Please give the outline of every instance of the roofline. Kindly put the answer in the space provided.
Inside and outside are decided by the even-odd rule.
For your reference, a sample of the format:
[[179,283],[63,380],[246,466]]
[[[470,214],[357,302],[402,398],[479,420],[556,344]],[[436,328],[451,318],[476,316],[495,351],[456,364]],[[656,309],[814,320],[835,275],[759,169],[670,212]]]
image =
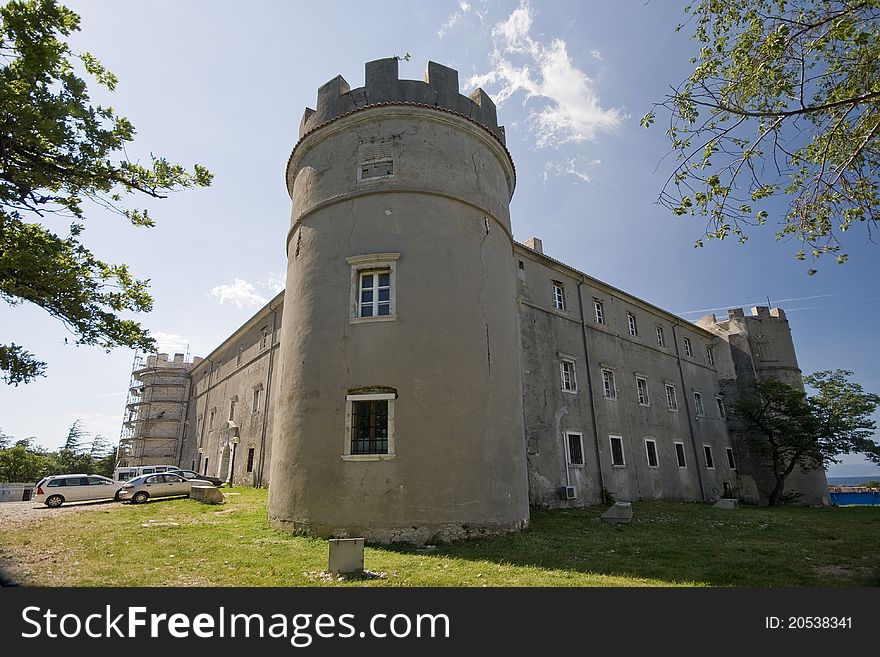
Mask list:
[[694,323],[666,310],[632,295],[616,287],[589,275],[573,267],[542,253],[536,251],[521,243],[514,241],[514,250],[536,260],[545,260],[545,264],[564,269],[566,273],[580,279],[586,283],[590,283],[609,292],[619,296],[632,304],[662,315],[674,323],[680,325],[684,325],[705,337],[714,339],[718,336]]
[[190,374],[194,374],[201,369],[203,364],[208,363],[212,363],[216,356],[242,333],[251,328],[258,323],[258,318],[262,317],[269,311],[274,311],[283,299],[285,290],[281,290],[277,295],[261,308],[208,354],[203,360],[188,370]]

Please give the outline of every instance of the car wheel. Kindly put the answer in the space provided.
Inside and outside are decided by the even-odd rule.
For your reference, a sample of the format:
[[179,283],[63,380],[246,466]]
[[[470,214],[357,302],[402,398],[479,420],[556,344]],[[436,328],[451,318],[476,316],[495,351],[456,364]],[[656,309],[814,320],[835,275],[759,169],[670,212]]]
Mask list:
[[52,495],[47,499],[45,503],[47,507],[53,508],[57,508],[61,506],[64,502],[64,498],[60,495]]
[[149,498],[149,494],[144,491],[140,491],[132,496],[132,502],[136,504],[141,504],[146,502]]

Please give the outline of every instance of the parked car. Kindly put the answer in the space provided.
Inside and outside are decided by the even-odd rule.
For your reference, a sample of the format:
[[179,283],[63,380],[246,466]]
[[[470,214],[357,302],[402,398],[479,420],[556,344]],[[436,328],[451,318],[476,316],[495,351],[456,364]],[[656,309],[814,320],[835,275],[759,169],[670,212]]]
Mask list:
[[35,487],[34,501],[42,503],[49,507],[56,508],[67,502],[94,501],[109,499],[113,499],[119,489],[118,484],[111,479],[98,475],[75,474],[49,476],[39,481]]
[[154,498],[183,495],[188,496],[193,485],[209,486],[213,485],[210,481],[199,479],[188,480],[176,474],[167,472],[163,474],[143,475],[130,480],[123,484],[118,495],[118,499],[138,504],[146,502],[149,498]]
[[181,476],[189,480],[195,479],[204,480],[209,482],[218,487],[225,483],[221,478],[200,474],[191,470],[174,469],[168,471]]
[[118,467],[114,471],[113,479],[119,482],[125,482],[135,477],[143,475],[159,473],[171,470],[178,470],[180,467],[173,465],[151,465],[147,466]]

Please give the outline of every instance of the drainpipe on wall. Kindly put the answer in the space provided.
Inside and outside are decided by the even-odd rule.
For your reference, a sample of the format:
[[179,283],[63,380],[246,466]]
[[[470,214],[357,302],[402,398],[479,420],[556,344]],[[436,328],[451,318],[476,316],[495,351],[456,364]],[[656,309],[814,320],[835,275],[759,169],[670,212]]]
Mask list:
[[679,324],[673,324],[673,338],[680,377],[682,385],[683,402],[687,416],[694,458],[694,463],[696,468],[702,501],[706,501],[706,497],[702,478],[699,454],[697,450],[693,420],[691,415],[689,402],[678,343],[676,329]]
[[273,319],[272,332],[269,347],[269,360],[264,407],[260,446],[259,460],[254,485],[256,487],[262,487],[265,459],[265,448],[267,431],[268,417],[270,410],[270,404],[272,387],[271,383],[274,363],[275,351],[276,350],[275,343],[277,327],[277,310],[272,308]]
[[595,445],[597,461],[601,500],[605,504],[605,489],[601,458],[599,447],[599,436],[592,380],[591,364],[588,347],[587,331],[581,287],[586,280],[582,278],[578,283],[578,294],[582,333],[583,346],[586,364],[586,375],[592,422],[595,440]]

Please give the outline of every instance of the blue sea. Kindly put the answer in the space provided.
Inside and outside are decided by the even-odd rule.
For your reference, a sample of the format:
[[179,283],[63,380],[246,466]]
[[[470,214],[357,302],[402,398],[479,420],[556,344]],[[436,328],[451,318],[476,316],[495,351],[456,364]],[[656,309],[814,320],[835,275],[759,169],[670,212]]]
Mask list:
[[829,485],[844,485],[851,486],[860,484],[869,481],[876,481],[880,480],[880,475],[867,475],[865,476],[830,477],[827,478]]

